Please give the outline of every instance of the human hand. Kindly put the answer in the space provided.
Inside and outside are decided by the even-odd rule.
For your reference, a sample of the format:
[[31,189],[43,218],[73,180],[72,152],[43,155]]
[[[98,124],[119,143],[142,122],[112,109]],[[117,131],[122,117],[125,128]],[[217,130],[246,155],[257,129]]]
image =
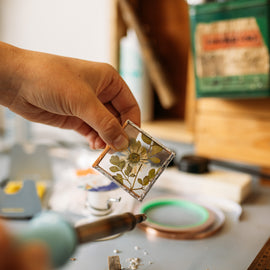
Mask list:
[[9,99],[6,98],[2,104],[8,107],[16,113],[31,121],[42,123],[62,128],[73,129],[86,137],[91,148],[96,149],[104,148],[106,143],[116,150],[125,149],[128,145],[128,141],[122,125],[128,118],[140,127],[140,111],[136,101],[131,92],[116,70],[107,64],[93,62],[24,50],[12,47],[13,53],[12,61],[13,65],[9,72],[10,81],[6,83],[13,92],[9,95]]
[[3,270],[48,270],[52,269],[50,263],[48,252],[44,244],[38,243],[29,243],[22,245],[18,243],[15,244],[15,240],[8,231],[6,227],[1,223],[0,226],[0,269]]

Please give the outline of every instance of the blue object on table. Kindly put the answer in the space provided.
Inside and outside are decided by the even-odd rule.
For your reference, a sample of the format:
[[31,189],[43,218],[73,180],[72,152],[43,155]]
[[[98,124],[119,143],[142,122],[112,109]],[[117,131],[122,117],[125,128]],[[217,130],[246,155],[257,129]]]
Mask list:
[[119,186],[113,182],[110,183],[110,184],[102,186],[96,187],[95,187],[88,189],[88,191],[95,192],[101,192],[114,190],[118,188],[119,188]]

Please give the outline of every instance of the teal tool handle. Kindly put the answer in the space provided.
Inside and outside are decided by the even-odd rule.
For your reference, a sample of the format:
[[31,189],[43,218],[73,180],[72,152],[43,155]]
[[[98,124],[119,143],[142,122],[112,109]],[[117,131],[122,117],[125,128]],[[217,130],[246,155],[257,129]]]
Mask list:
[[36,240],[44,242],[48,246],[51,259],[54,267],[58,267],[64,264],[71,257],[75,250],[78,243],[76,232],[71,224],[70,224],[64,219],[59,215],[53,212],[42,212],[30,221],[30,224],[26,231],[22,233],[21,237],[23,241],[29,241]]

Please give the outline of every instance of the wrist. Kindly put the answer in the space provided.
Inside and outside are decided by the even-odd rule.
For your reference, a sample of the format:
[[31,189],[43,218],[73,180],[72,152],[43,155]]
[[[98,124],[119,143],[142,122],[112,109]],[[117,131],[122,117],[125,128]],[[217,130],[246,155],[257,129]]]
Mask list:
[[9,107],[17,95],[20,87],[21,81],[21,77],[18,72],[21,68],[21,64],[23,63],[22,58],[22,54],[23,50],[5,43],[0,42],[0,60],[1,58],[0,65],[0,104],[4,106]]

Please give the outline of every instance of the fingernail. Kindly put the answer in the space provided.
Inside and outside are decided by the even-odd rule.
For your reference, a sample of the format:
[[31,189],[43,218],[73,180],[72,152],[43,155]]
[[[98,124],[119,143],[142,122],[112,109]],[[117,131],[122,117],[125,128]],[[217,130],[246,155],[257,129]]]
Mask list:
[[117,150],[122,150],[127,148],[129,143],[127,138],[123,135],[121,135],[117,137],[113,142],[113,147]]

